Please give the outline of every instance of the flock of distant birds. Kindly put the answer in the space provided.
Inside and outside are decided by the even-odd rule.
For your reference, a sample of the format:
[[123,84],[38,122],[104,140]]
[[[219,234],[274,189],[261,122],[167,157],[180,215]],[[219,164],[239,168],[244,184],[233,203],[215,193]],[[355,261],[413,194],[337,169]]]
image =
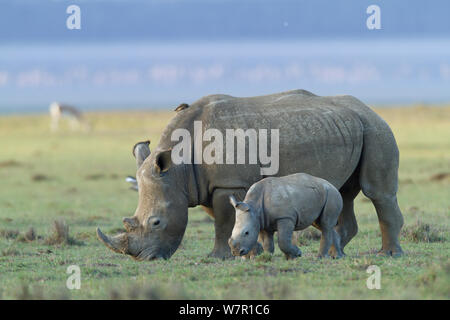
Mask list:
[[[49,107],[49,111],[51,120],[50,125],[50,130],[53,132],[57,132],[60,128],[60,124],[63,118],[67,119],[72,130],[78,130],[89,131],[91,130],[91,126],[84,116],[80,110],[70,105],[64,104],[57,102],[52,102]],[[131,184],[130,189],[138,191],[138,186],[136,178],[132,176],[127,176],[125,181]]]

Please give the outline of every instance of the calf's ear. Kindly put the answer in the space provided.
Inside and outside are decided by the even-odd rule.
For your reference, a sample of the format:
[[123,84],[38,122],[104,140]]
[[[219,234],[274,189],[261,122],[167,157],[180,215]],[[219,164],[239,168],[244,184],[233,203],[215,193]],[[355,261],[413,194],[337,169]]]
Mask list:
[[171,153],[172,151],[170,148],[169,150],[165,150],[158,153],[155,158],[155,169],[156,173],[160,174],[165,172],[168,171],[173,164],[171,157]]
[[247,203],[243,202],[239,202],[238,204],[237,202],[236,208],[244,212],[248,212],[250,210],[250,206]]
[[150,150],[149,146],[150,142],[148,139],[147,141],[139,142],[134,145],[132,153],[136,159],[136,163],[138,170],[146,158],[150,155]]
[[238,209],[242,211],[246,212],[250,210],[250,208],[248,204],[244,202],[238,202],[234,196],[235,195],[231,195],[229,196],[230,202],[234,208]]
[[237,201],[235,197],[233,196],[235,195],[230,195],[229,198],[231,205],[236,208],[237,204]]

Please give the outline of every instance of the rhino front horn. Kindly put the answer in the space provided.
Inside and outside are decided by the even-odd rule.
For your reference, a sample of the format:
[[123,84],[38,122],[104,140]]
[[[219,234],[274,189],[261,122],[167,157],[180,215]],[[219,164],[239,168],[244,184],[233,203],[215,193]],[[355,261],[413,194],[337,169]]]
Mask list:
[[98,239],[110,249],[118,253],[126,254],[128,250],[128,239],[126,234],[124,233],[118,235],[113,237],[110,237],[102,233],[102,232],[99,227],[96,230]]

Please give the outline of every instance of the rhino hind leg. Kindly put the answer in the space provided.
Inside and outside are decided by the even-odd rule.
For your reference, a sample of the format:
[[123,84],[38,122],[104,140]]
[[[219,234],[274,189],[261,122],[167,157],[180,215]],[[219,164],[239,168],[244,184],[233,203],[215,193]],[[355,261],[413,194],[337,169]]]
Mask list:
[[361,162],[360,179],[360,184],[362,191],[372,202],[375,207],[377,213],[382,235],[382,247],[380,251],[380,255],[393,256],[395,257],[403,254],[399,241],[399,236],[403,223],[403,217],[397,202],[398,175],[399,155],[398,149],[393,135],[386,123],[384,128],[378,128],[378,130],[369,131],[364,137],[364,144]]
[[340,237],[336,230],[334,229],[332,229],[333,241],[334,255],[332,256],[336,259],[339,259],[345,256],[344,252],[342,250],[340,243],[341,242]]
[[320,244],[319,253],[318,257],[321,258],[329,258],[330,256],[328,252],[330,248],[333,243],[333,238],[334,240],[333,233],[334,229],[327,226],[328,227],[322,227],[322,234]]
[[388,197],[381,199],[371,199],[376,209],[380,225],[382,236],[382,247],[378,254],[380,255],[397,257],[404,254],[399,242],[399,237],[400,231],[403,225],[403,218],[397,202],[396,195],[390,198]]
[[322,233],[319,252],[319,258],[325,257],[326,258],[330,257],[329,251],[330,251],[332,245],[333,247],[333,255],[335,258],[339,258],[343,256],[343,253],[341,249],[341,242],[340,237],[335,228],[337,224],[338,219],[343,208],[343,201],[341,196],[337,190],[333,189],[328,191],[328,195],[324,207],[320,216],[316,221],[318,228],[321,229]]

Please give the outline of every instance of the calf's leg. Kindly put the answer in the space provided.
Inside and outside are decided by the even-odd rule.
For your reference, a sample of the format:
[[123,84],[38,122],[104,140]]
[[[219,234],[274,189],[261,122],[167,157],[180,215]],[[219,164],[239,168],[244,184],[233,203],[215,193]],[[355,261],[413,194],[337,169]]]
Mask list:
[[274,250],[273,233],[269,232],[262,230],[259,235],[258,241],[262,243],[263,248],[265,252],[271,252],[269,253],[273,254]]
[[323,226],[321,227],[322,231],[322,234],[320,244],[319,254],[319,258],[326,258],[330,257],[328,253],[328,252],[330,248],[333,243],[333,233],[334,229],[329,227],[330,226]]
[[285,255],[287,259],[294,259],[302,255],[301,250],[296,246],[292,244],[292,236],[294,229],[294,224],[291,220],[287,219],[281,219],[277,221],[278,241],[279,246],[281,250]]

